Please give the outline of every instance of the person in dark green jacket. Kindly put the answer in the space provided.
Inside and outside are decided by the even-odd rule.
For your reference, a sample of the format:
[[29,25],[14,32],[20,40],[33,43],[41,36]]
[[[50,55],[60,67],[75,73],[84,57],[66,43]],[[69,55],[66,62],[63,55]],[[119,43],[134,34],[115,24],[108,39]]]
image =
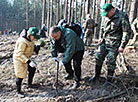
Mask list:
[[[68,73],[64,78],[67,80],[73,79],[74,77],[75,82],[73,87],[76,88],[80,86],[81,74],[81,63],[83,58],[84,50],[84,43],[82,39],[72,30],[67,28],[65,28],[61,26],[57,27],[58,26],[53,26],[53,28],[52,26],[50,30],[51,36],[51,50],[52,58],[54,61],[58,61],[57,57],[58,55],[58,53],[64,53],[64,55],[63,59],[59,62],[59,66],[64,65],[65,68],[67,73]],[[73,60],[73,64],[74,70],[72,68],[71,64],[71,60]]]
[[95,73],[94,77],[93,77],[88,80],[93,81],[100,76],[100,74],[103,62],[104,61],[106,56],[107,56],[107,63],[106,61],[108,71],[107,78],[106,82],[105,82],[104,86],[108,86],[111,81],[113,75],[116,67],[116,60],[118,53],[123,53],[124,49],[128,42],[131,34],[131,29],[128,17],[126,14],[113,7],[112,4],[105,3],[102,7],[101,17],[102,15],[104,18],[101,26],[101,30],[99,42],[98,42],[100,46],[99,45],[99,50],[96,55],[96,60]]

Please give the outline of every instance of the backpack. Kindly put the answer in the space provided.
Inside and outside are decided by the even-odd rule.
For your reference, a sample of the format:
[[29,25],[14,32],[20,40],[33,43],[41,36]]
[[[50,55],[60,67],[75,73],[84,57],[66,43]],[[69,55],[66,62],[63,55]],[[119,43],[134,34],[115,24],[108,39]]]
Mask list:
[[70,24],[67,24],[63,27],[68,28],[72,30],[80,37],[81,37],[82,30],[80,26],[78,24],[72,23],[68,23]]

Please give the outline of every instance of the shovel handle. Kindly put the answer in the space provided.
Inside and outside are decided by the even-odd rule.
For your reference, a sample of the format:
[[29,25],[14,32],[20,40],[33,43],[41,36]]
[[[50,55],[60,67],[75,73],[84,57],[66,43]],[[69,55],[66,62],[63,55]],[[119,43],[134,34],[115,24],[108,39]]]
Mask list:
[[58,91],[58,78],[59,66],[59,61],[55,61],[57,62],[57,70],[56,83],[56,91]]

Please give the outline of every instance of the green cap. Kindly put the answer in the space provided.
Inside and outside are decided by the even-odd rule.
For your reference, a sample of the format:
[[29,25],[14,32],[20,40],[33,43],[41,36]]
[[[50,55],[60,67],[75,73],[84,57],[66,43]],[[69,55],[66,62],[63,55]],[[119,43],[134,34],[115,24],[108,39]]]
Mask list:
[[79,20],[75,20],[74,23],[77,23],[78,21]]
[[104,4],[102,7],[101,16],[106,16],[111,9],[113,8],[112,4],[108,3]]
[[34,35],[35,39],[40,39],[40,35],[38,35],[36,34],[40,31],[35,27],[31,27],[29,28],[29,32],[33,37]]

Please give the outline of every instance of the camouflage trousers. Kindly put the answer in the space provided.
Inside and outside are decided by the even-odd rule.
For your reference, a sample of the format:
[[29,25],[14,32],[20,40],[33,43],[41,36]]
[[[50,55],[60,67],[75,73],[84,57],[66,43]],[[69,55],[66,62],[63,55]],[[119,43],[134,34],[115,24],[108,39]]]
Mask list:
[[90,31],[85,32],[84,42],[87,47],[87,45],[90,46],[91,45],[94,33],[93,35],[93,31],[90,30]]
[[114,70],[116,67],[116,60],[118,53],[117,51],[110,50],[104,45],[106,44],[101,44],[103,45],[99,46],[99,50],[96,55],[95,60],[96,58],[96,65],[102,65],[105,59],[106,56],[107,58],[106,64],[108,69]]
[[131,43],[130,45],[134,45],[138,39],[138,33],[135,33]]

